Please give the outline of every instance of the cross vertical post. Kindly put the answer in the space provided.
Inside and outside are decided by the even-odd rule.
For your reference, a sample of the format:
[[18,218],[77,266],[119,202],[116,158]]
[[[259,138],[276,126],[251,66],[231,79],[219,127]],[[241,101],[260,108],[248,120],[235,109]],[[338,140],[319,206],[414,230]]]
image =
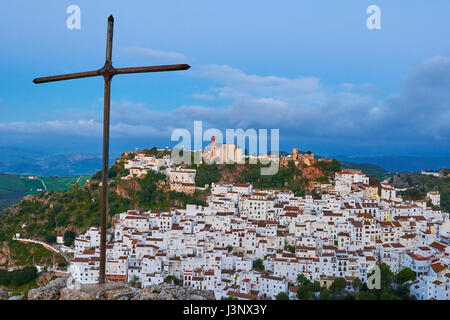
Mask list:
[[[109,138],[110,116],[110,93],[112,73],[104,73],[104,105],[103,128],[103,152],[102,175],[101,207],[101,227],[100,250],[100,260],[99,283],[105,283],[106,258],[106,231],[107,227],[108,205],[107,201],[108,197],[108,179],[109,157]],[[113,32],[114,20],[112,14],[108,19],[107,40],[106,46],[105,71],[108,67],[112,67],[112,48]]]
[[100,69],[91,71],[36,78],[32,81],[37,84],[58,81],[98,76],[103,76],[104,80],[104,104],[103,127],[103,144],[102,173],[101,204],[101,225],[100,248],[100,265],[98,283],[105,283],[106,275],[106,239],[108,208],[108,179],[109,157],[110,105],[110,100],[111,80],[114,75],[119,74],[125,74],[172,71],[186,70],[191,67],[186,64],[151,66],[120,68],[115,69],[112,65],[112,55],[113,33],[114,19],[112,15],[108,19],[106,50],[106,57],[104,66]]

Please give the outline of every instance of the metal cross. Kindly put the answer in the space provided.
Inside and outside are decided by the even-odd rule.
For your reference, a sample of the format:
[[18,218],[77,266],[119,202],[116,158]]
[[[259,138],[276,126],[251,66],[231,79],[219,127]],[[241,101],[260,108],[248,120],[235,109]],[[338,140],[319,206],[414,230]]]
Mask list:
[[109,155],[109,138],[110,116],[110,87],[112,77],[117,74],[123,74],[170,71],[186,70],[191,67],[186,64],[152,66],[121,68],[114,68],[112,65],[112,53],[113,31],[114,19],[111,14],[108,19],[107,39],[106,50],[106,58],[104,66],[98,70],[38,78],[33,80],[35,84],[57,81],[74,79],[97,76],[103,76],[105,84],[104,93],[104,108],[103,131],[103,157],[102,180],[101,207],[101,227],[100,258],[99,283],[105,283],[106,254],[106,236],[107,214],[107,198]]

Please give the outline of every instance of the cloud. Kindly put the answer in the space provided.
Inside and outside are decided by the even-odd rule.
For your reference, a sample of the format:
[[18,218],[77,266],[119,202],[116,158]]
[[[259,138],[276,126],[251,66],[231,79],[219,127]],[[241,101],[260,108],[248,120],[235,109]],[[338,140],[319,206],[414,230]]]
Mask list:
[[[387,145],[407,143],[420,145],[449,143],[450,127],[450,58],[437,57],[424,62],[405,77],[401,92],[380,98],[380,91],[371,84],[340,84],[334,87],[321,85],[319,79],[311,77],[290,78],[275,76],[264,76],[250,75],[232,67],[212,65],[199,68],[193,76],[209,80],[214,84],[207,92],[195,94],[195,98],[200,99],[202,104],[183,105],[171,111],[157,111],[145,103],[137,103],[126,101],[113,101],[111,111],[111,137],[148,137],[169,140],[173,129],[178,128],[191,128],[194,120],[203,120],[204,129],[211,128],[225,129],[230,128],[280,128],[281,139],[294,139],[299,142],[311,139],[318,139],[332,143],[340,142],[350,144],[361,143]],[[24,122],[0,123],[0,132],[12,132],[32,134],[47,133],[100,137],[102,127],[101,122],[102,116],[100,108],[97,115],[87,114],[77,121],[63,120],[40,122]],[[223,100],[226,104],[221,107],[209,105],[216,100]]]
[[187,57],[181,53],[162,51],[152,49],[148,48],[138,47],[126,47],[128,48],[123,48],[122,50],[127,53],[136,54],[156,59],[163,60],[179,60],[180,62],[188,60],[187,59]]
[[240,70],[226,65],[213,65],[215,64],[197,67],[189,73],[192,76],[210,80],[222,86],[214,89],[214,93],[221,98],[238,98],[244,96],[254,96],[278,98],[283,97],[292,99],[305,100],[305,102],[313,103],[321,99],[317,94],[320,88],[319,78],[313,77],[304,77],[290,78],[271,75],[267,76],[260,76],[247,74]]
[[334,87],[321,87],[319,79],[311,77],[290,79],[282,77],[248,75],[239,70],[226,66],[206,66],[196,74],[214,81],[224,86],[209,90],[208,95],[216,94],[217,99],[227,98],[232,100],[231,104],[223,110],[203,108],[201,113],[197,112],[198,107],[194,107],[193,113],[187,106],[183,110],[188,114],[194,114],[201,119],[202,114],[209,114],[208,119],[212,122],[211,115],[216,115],[215,123],[231,125],[244,124],[255,126],[279,127],[286,136],[327,138],[332,139],[354,139],[361,141],[409,142],[429,142],[444,141],[450,139],[450,89],[450,57],[436,57],[423,63],[406,76],[401,92],[380,98],[381,91],[372,84],[364,83],[360,84],[344,83]]

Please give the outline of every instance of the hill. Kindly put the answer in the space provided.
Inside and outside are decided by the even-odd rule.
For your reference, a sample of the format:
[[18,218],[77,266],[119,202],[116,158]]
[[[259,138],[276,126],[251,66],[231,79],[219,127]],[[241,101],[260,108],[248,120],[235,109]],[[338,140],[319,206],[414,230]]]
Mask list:
[[[90,175],[101,168],[102,155],[98,154],[77,153],[71,154],[54,154],[49,152],[39,151],[29,149],[6,147],[0,147],[0,173],[4,173],[24,175],[59,176],[71,176]],[[110,162],[114,162],[119,155],[111,155]]]
[[380,166],[374,164],[366,163],[358,163],[343,161],[341,161],[341,162],[343,169],[358,169],[370,176],[373,175],[382,178],[388,175],[389,173],[388,171]]
[[413,188],[419,192],[422,197],[425,197],[426,193],[432,191],[439,191],[441,196],[441,206],[445,211],[450,212],[450,177],[441,178],[433,176],[425,175],[420,173],[410,172],[408,173],[400,173],[396,174],[392,177],[391,182],[392,186],[398,188]]
[[[15,204],[0,212],[0,242],[4,241],[4,246],[11,249],[11,256],[17,255],[11,241],[13,235],[18,232],[24,237],[51,242],[55,240],[55,236],[69,231],[78,234],[85,232],[89,226],[100,226],[100,172],[96,172],[85,186],[74,184],[69,188],[59,191],[47,191],[25,197],[19,203]],[[132,209],[145,210],[168,210],[176,208],[183,208],[188,204],[205,205],[210,189],[198,190],[192,195],[171,191],[164,174],[149,171],[145,177],[126,180],[120,179],[128,174],[128,170],[124,170],[124,163],[132,154],[128,153],[117,160],[110,169],[108,203],[110,215],[108,221],[109,225],[113,222],[116,214]],[[263,188],[267,187],[284,188],[289,189],[298,194],[304,193],[310,180],[317,180],[326,181],[337,171],[342,168],[338,161],[320,163],[317,167],[298,168],[291,164],[286,167],[281,167],[278,173],[273,176],[260,176],[260,164],[252,165],[248,164],[242,165],[209,165],[203,164],[196,167],[197,171],[196,182],[199,187],[214,182],[232,183],[237,182],[252,182],[255,187]],[[25,188],[32,189],[26,180],[16,177],[18,183],[25,183]],[[15,261],[8,261],[5,267],[13,265]],[[39,185],[33,185],[35,189]]]
[[429,169],[433,169],[437,171],[441,168],[450,168],[450,157],[425,157],[403,156],[387,156],[365,157],[358,157],[336,156],[337,159],[341,161],[356,163],[371,163],[386,169],[390,172],[419,172],[423,170]]
[[73,185],[78,182],[80,185],[84,185],[89,176],[75,177],[36,177],[30,178],[29,176],[5,174],[0,174],[0,211],[17,202],[22,198],[27,195],[37,194],[43,191],[47,190],[60,191],[69,189]]

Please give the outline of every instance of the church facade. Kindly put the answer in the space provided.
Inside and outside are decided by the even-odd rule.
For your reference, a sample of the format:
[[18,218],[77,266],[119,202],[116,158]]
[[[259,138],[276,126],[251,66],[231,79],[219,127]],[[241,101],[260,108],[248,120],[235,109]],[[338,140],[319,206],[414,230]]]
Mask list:
[[215,136],[211,137],[211,143],[207,146],[205,148],[202,153],[203,159],[208,162],[214,161],[219,164],[230,163],[244,163],[245,159],[242,149],[237,147],[235,144],[227,144],[217,143]]

